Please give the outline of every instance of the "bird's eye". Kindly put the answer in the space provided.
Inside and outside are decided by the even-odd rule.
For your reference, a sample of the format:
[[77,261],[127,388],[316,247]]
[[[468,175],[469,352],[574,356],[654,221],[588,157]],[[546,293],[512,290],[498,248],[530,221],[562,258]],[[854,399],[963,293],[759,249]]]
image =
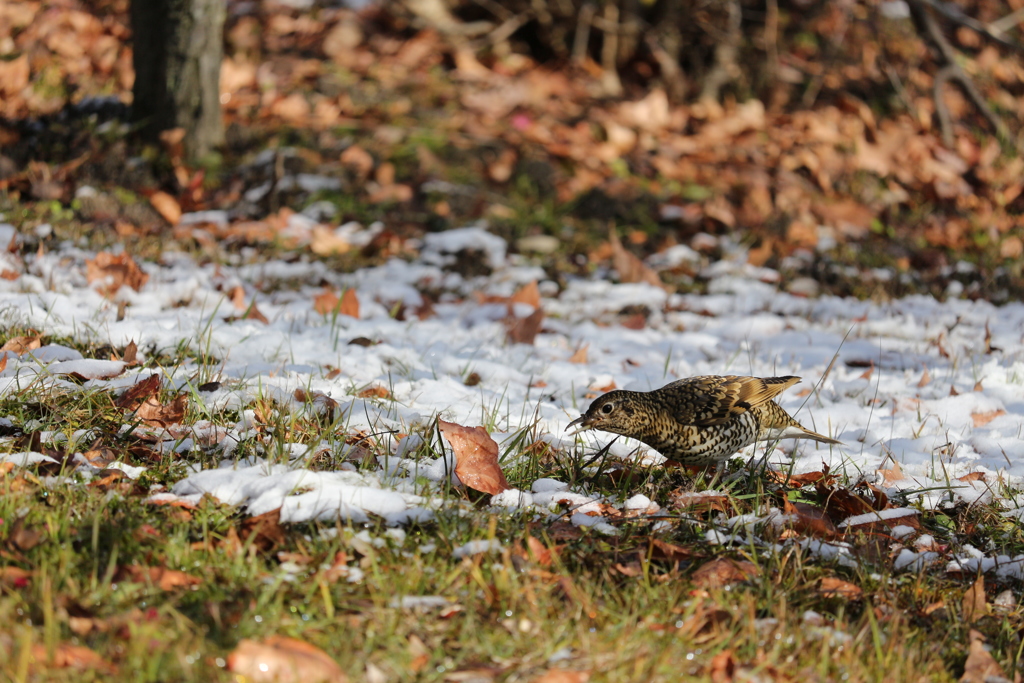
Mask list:
[[610,403],[607,403],[601,407],[601,412],[604,414],[609,414],[614,410],[614,405]]

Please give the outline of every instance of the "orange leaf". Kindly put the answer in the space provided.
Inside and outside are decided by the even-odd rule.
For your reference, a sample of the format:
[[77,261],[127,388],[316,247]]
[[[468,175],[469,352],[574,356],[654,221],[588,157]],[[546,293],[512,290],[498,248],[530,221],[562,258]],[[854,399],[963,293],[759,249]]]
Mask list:
[[203,583],[200,578],[180,571],[162,567],[149,567],[137,565],[128,565],[121,568],[118,574],[122,579],[138,583],[155,584],[161,591],[169,591],[177,588],[194,586]]
[[283,636],[272,636],[263,641],[243,639],[227,658],[227,670],[255,683],[345,683],[348,679],[334,660],[323,651],[303,641]]
[[588,353],[589,344],[585,344],[580,347],[570,356],[569,361],[573,363],[584,364],[588,363]]
[[341,299],[341,305],[339,311],[342,315],[346,315],[358,319],[360,316],[360,304],[355,290],[350,288],[345,290]]
[[534,308],[540,308],[541,304],[539,289],[535,279],[518,290],[507,300],[511,303],[521,303],[526,304]]
[[338,308],[340,300],[331,289],[325,287],[324,291],[317,295],[314,299],[314,310],[322,315],[327,315]]
[[451,445],[456,459],[455,473],[463,484],[472,489],[494,495],[510,488],[498,463],[499,447],[483,427],[468,428],[457,424],[439,420],[439,429]]
[[985,425],[997,418],[1006,414],[1006,410],[998,409],[996,410],[984,413],[973,413],[972,416],[974,428],[980,427]]
[[177,225],[181,221],[182,210],[178,202],[170,195],[165,192],[158,191],[149,197],[150,203],[153,207],[172,227]]
[[704,588],[718,587],[753,579],[761,572],[755,565],[747,561],[740,561],[727,558],[717,558],[704,564],[693,573],[692,580],[697,587]]
[[562,669],[549,669],[532,680],[532,683],[587,683],[590,677],[589,671],[578,671]]
[[665,288],[657,273],[637,257],[624,248],[614,228],[609,232],[609,239],[612,249],[612,255],[613,265],[623,283],[645,282],[660,288]]
[[149,275],[143,272],[129,255],[125,253],[114,255],[107,252],[99,252],[93,260],[86,260],[86,280],[91,284],[97,281],[101,281],[102,285],[99,290],[104,297],[111,298],[115,295],[122,285],[126,285],[139,292],[149,279]]
[[95,670],[104,672],[108,674],[114,674],[118,669],[94,651],[87,647],[68,643],[58,643],[54,650],[52,659],[49,658],[46,647],[41,644],[34,644],[31,648],[31,658],[37,663],[56,668],[67,668],[83,670]]
[[17,355],[21,355],[27,351],[35,350],[41,347],[41,338],[38,336],[16,336],[8,339],[6,343],[0,348],[0,352],[4,352],[9,351]]
[[838,597],[850,600],[859,600],[863,595],[862,589],[854,584],[834,577],[826,577],[821,579],[817,589],[819,593],[826,597]]

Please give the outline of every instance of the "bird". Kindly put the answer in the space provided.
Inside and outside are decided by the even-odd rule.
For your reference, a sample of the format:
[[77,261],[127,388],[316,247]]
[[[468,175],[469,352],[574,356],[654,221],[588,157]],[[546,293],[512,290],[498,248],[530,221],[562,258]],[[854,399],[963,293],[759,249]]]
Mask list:
[[655,449],[664,456],[683,465],[708,466],[727,459],[743,448],[757,441],[772,441],[789,438],[804,438],[827,444],[842,444],[838,440],[806,429],[772,399],[801,380],[800,376],[766,377],[706,375],[680,379],[653,391],[644,392],[613,390],[597,398],[581,416],[570,423],[567,429],[578,426],[573,435],[588,430],[598,430],[635,438]]

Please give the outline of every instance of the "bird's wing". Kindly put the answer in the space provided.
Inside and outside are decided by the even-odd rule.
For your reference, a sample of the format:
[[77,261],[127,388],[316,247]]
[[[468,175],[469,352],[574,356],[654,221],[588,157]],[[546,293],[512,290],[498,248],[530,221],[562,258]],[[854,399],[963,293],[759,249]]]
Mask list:
[[679,423],[701,426],[712,426],[721,424],[772,398],[799,381],[799,377],[760,378],[744,376],[699,376],[676,381],[659,390],[672,407],[676,419]]

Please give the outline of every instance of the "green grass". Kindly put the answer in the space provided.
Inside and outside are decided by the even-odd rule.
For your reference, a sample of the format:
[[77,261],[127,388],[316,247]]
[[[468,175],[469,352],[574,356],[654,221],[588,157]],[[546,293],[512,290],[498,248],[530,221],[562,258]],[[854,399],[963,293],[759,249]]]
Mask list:
[[[659,531],[647,519],[613,519],[620,535],[610,537],[565,523],[570,510],[541,513],[502,513],[486,507],[486,497],[423,482],[423,492],[444,499],[435,520],[394,533],[379,521],[353,525],[342,519],[281,526],[279,533],[253,534],[245,513],[207,498],[193,510],[144,502],[154,486],[169,485],[184,476],[186,461],[215,462],[218,456],[142,456],[137,441],[117,434],[128,418],[105,391],[69,392],[36,384],[0,400],[0,411],[16,425],[2,447],[6,453],[27,450],[25,431],[55,431],[70,438],[87,429],[124,461],[150,468],[137,481],[100,474],[90,484],[54,467],[16,467],[0,476],[0,567],[28,574],[0,574],[0,680],[232,681],[223,664],[241,638],[296,637],[328,652],[355,681],[373,664],[391,680],[445,681],[471,670],[487,670],[495,680],[528,680],[554,666],[589,672],[597,681],[711,680],[712,659],[726,656],[751,676],[863,681],[955,680],[963,670],[970,627],[985,633],[996,659],[1011,673],[1020,657],[1020,609],[994,614],[969,625],[961,617],[961,597],[974,578],[946,575],[940,566],[920,573],[893,573],[884,547],[850,536],[859,563],[854,568],[821,558],[762,523],[755,526],[757,537],[777,544],[710,545],[706,534],[724,529],[720,512],[671,509],[672,492],[711,488],[725,492],[728,515],[764,512],[784,497],[814,501],[811,488],[787,493],[755,473],[709,480],[674,469],[637,468],[627,474],[606,456],[545,448],[528,427],[503,444],[502,457],[511,485],[526,489],[538,476],[558,477],[578,490],[619,500],[640,491],[665,508]],[[261,453],[275,461],[285,444],[346,437],[345,420],[256,398],[252,404],[264,426],[238,454]],[[943,513],[921,513],[922,526],[941,543],[966,543],[1012,555],[1024,552],[1022,532],[990,506],[959,506]],[[751,579],[723,586],[695,584],[694,572],[718,556],[749,561],[756,569]],[[63,643],[88,646],[117,670],[49,666],[44,653],[59,651]],[[864,590],[859,599],[826,596],[817,589],[822,578],[841,578]],[[470,540],[499,540],[501,552],[455,559],[452,549]],[[448,608],[401,608],[402,596],[444,596]],[[652,538],[687,549],[681,560],[666,560],[655,551]],[[192,411],[186,416],[231,425],[238,414]],[[430,428],[416,457],[438,457],[439,441]],[[497,428],[508,419],[497,404],[483,415]],[[530,546],[551,551],[550,561],[534,556]],[[990,580],[990,598],[1007,586]],[[159,568],[153,577],[131,566]],[[60,441],[41,444],[60,452]],[[339,556],[343,570],[329,571]]]

